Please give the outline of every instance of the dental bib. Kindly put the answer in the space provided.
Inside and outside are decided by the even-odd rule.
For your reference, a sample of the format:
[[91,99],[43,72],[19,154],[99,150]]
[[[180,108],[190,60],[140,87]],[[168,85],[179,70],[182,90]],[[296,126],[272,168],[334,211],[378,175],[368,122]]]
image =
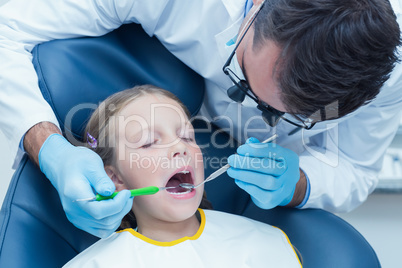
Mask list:
[[195,268],[202,267],[208,268],[215,267],[250,267],[254,268],[263,267],[302,267],[286,235],[279,229],[263,223],[239,216],[216,211],[204,210],[199,209],[201,220],[200,228],[194,236],[186,237],[170,242],[158,242],[144,236],[130,228],[116,233],[105,239],[100,240],[77,256],[63,267],[137,267],[165,267],[184,268],[191,267]]

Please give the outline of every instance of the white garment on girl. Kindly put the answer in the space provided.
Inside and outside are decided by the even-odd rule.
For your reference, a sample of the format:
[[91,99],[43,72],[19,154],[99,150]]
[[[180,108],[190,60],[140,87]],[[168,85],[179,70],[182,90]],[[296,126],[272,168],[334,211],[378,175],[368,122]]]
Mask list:
[[193,268],[204,267],[210,268],[215,267],[248,267],[252,268],[265,267],[284,267],[289,268],[302,266],[291,244],[284,232],[279,229],[269,225],[243,217],[216,211],[198,209],[201,216],[201,223],[199,229],[193,237],[186,237],[170,242],[159,242],[148,238],[130,228],[116,233],[105,239],[100,240],[67,263],[64,267],[103,267],[107,268],[114,267],[142,267],[146,268],[155,267]]

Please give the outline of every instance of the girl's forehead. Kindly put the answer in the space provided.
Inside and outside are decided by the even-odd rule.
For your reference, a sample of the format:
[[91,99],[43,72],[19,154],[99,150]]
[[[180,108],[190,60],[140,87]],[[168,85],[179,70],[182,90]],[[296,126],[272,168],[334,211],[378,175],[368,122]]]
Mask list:
[[178,102],[168,97],[162,95],[156,94],[146,94],[136,98],[129,102],[123,107],[119,113],[119,115],[129,116],[137,114],[146,115],[151,115],[159,113],[167,113],[172,112],[181,114],[185,114],[182,108]]
[[172,128],[179,129],[193,129],[187,115],[180,104],[176,101],[168,97],[157,95],[146,95],[129,102],[122,110],[121,110],[115,120],[120,133],[127,135],[133,135],[134,132],[151,131],[163,131],[163,129],[167,130]]

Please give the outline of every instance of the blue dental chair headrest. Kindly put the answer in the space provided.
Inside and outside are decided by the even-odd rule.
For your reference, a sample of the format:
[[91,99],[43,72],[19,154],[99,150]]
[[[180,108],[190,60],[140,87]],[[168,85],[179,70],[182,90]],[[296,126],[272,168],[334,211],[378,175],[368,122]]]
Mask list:
[[[39,77],[39,84],[45,98],[52,107],[65,134],[71,134],[76,138],[80,138],[86,122],[94,106],[111,94],[138,84],[153,84],[172,91],[185,103],[193,115],[197,113],[202,102],[204,91],[203,79],[173,56],[154,38],[147,36],[139,25],[131,24],[122,27],[102,37],[61,40],[41,44],[34,49],[34,65]],[[0,213],[0,267],[60,267],[98,239],[74,227],[66,218],[56,191],[40,170],[25,156],[13,177]],[[364,238],[350,225],[335,215],[319,209],[298,210],[279,207],[271,210],[261,210],[254,205],[247,194],[236,186],[231,178],[225,174],[206,185],[207,197],[213,204],[215,209],[242,215],[277,226],[286,232],[290,240],[301,253],[305,267],[319,268],[338,267],[380,267],[376,254]],[[194,122],[198,144],[211,144],[204,151],[204,157],[222,159],[234,153],[238,145],[232,138],[209,123],[199,120]],[[215,170],[207,164],[205,174],[208,175]],[[217,144],[226,146],[212,146],[211,139]]]
[[197,113],[202,103],[204,92],[204,83],[202,78],[167,51],[155,38],[150,38],[138,24],[125,25],[113,32],[102,37],[102,42],[99,42],[99,38],[83,38],[54,41],[37,46],[33,52],[34,58],[33,63],[40,78],[39,85],[43,95],[53,109],[64,133],[71,132],[75,138],[80,138],[88,118],[98,104],[112,94],[119,91],[143,84],[152,84],[170,91],[181,99],[193,115]]

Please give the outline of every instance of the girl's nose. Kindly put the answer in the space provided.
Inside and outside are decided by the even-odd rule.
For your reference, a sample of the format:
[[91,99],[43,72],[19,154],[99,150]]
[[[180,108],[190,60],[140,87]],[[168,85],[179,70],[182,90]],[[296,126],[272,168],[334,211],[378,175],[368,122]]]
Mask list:
[[171,147],[170,157],[171,156],[173,158],[178,157],[187,156],[188,152],[187,151],[187,146],[183,143],[185,142],[179,141]]

